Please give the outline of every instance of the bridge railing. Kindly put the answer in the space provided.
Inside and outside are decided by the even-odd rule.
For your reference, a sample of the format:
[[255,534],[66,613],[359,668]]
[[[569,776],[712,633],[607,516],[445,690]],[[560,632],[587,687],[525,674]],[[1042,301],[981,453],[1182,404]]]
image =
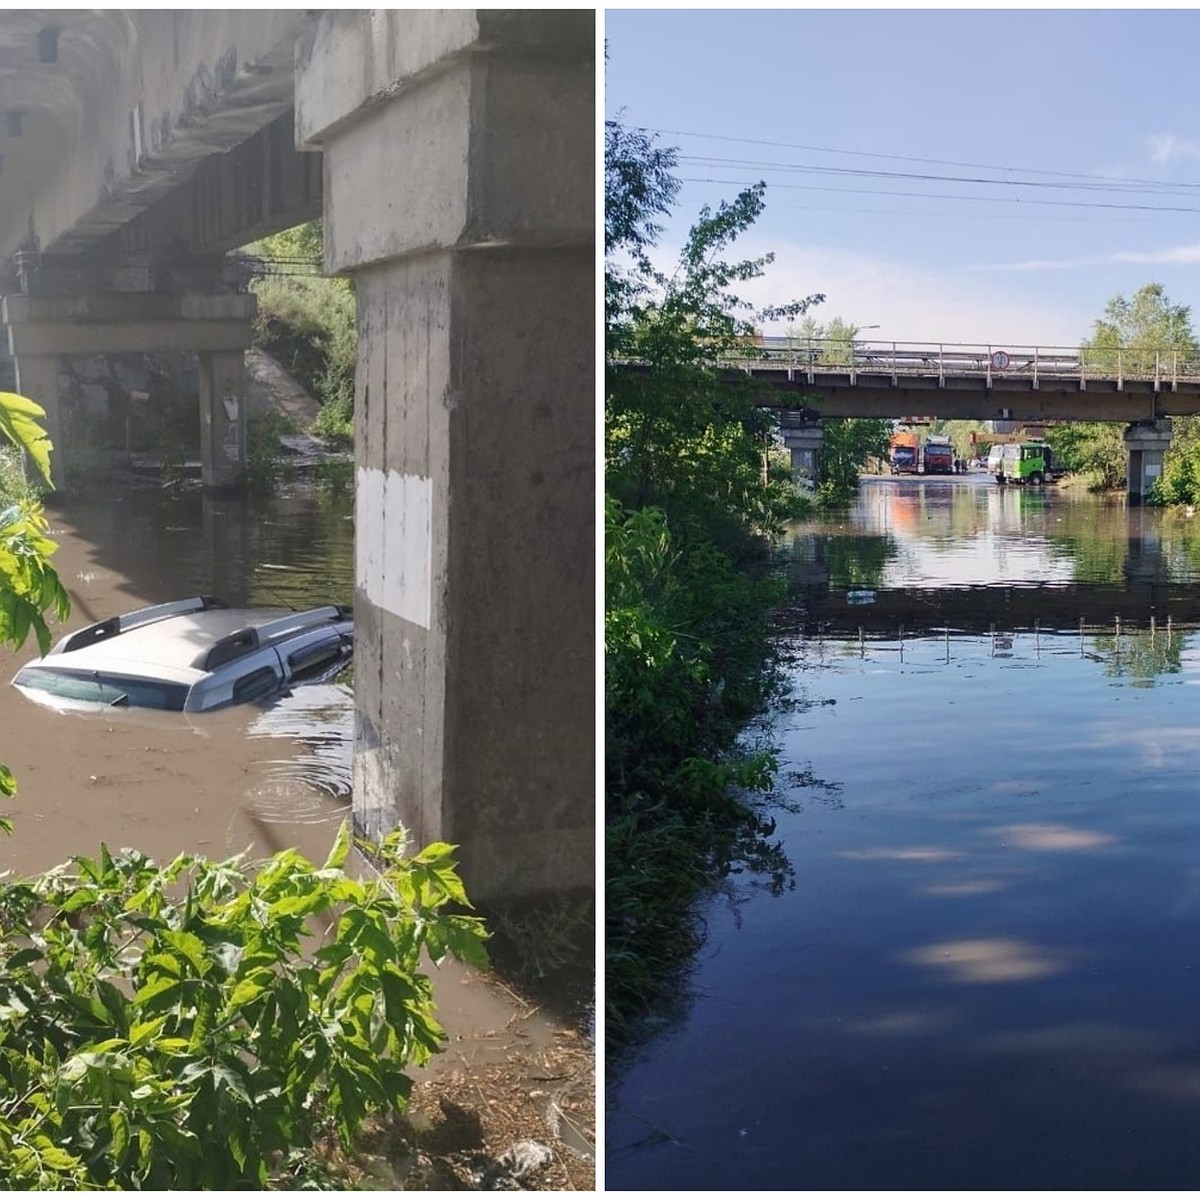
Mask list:
[[1103,348],[876,341],[764,336],[747,343],[740,354],[723,356],[716,365],[728,367],[781,369],[808,375],[835,373],[851,375],[851,383],[858,374],[937,378],[975,376],[989,381],[1000,378],[1030,380],[1035,388],[1040,382],[1106,380],[1123,387],[1125,381],[1149,381],[1157,388],[1174,388],[1180,383],[1200,383],[1200,359],[1179,350],[1136,347]]

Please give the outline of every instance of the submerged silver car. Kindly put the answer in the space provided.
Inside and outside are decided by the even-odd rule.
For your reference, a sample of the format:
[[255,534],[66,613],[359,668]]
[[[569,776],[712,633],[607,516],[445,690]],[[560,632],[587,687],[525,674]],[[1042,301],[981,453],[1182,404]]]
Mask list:
[[347,606],[333,605],[297,612],[284,609],[230,608],[212,597],[198,596],[141,609],[91,625],[64,637],[48,654],[24,666],[12,681],[28,697],[54,707],[134,706],[197,713],[233,704],[265,699],[295,684],[329,678],[349,659],[353,648],[352,612]]

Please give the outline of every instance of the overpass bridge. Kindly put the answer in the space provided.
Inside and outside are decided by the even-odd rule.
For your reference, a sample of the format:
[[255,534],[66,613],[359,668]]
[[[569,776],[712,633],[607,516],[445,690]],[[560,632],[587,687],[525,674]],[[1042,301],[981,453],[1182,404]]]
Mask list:
[[1138,503],[1161,471],[1162,457],[1170,441],[1170,418],[1200,414],[1200,359],[1170,348],[1120,347],[1110,348],[863,341],[763,337],[740,354],[719,359],[713,365],[722,377],[732,380],[749,379],[759,405],[781,410],[781,425],[796,470],[811,473],[812,458],[820,444],[820,419],[875,417],[901,419],[923,413],[939,418],[1038,424],[1061,421],[1099,421],[1124,423],[1129,454],[1128,491],[1131,502]]
[[[0,11],[0,284],[2,317],[19,389],[45,407],[56,484],[69,483],[72,453],[93,435],[66,368],[80,356],[188,352],[198,354],[201,460],[205,487],[238,487],[247,461],[244,351],[250,344],[256,301],[224,256],[233,247],[322,214],[326,270],[354,278],[358,303],[355,820],[370,835],[402,824],[417,842],[454,841],[471,895],[484,901],[594,885],[594,435],[595,13],[590,10],[9,10]],[[119,409],[133,400],[124,384],[96,401]]]

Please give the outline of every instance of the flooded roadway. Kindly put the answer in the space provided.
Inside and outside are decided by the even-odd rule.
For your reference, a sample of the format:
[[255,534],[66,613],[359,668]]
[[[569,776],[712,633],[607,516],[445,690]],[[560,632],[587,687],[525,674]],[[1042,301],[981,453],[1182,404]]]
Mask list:
[[987,1189],[1172,1189],[1188,1186],[1200,1170],[1200,649],[1191,606],[1200,570],[1198,523],[1057,491],[999,490],[985,478],[869,482],[849,519],[798,525],[784,542],[796,601],[792,678],[796,708],[775,715],[783,774],[770,814],[794,873],[781,889],[754,878],[730,879],[701,912],[708,933],[681,1012],[609,1086],[608,1188]]
[[[19,794],[6,806],[16,824],[13,838],[0,838],[0,866],[21,873],[38,871],[78,853],[94,855],[102,840],[113,847],[131,846],[162,859],[186,849],[219,858],[250,848],[255,858],[294,844],[311,856],[324,855],[349,809],[353,698],[347,683],[307,687],[268,707],[238,706],[202,716],[137,710],[98,714],[57,713],[35,704],[7,685],[0,688],[0,757],[16,774]],[[332,488],[304,485],[263,501],[214,500],[194,491],[139,490],[116,496],[87,496],[48,511],[52,536],[60,545],[53,562],[72,599],[72,616],[62,632],[132,609],[200,592],[235,604],[302,607],[353,601],[352,494]],[[21,651],[0,653],[0,677],[6,685],[19,665],[38,653],[32,639]]]

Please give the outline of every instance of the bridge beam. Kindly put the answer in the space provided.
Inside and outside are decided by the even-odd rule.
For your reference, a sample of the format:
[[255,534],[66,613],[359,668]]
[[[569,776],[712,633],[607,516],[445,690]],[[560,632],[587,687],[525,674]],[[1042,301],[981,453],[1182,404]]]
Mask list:
[[326,11],[311,41],[298,47],[296,136],[323,151],[326,268],[354,275],[358,302],[356,592],[354,807],[356,826],[373,836],[402,826],[416,846],[438,839],[455,843],[468,892],[479,902],[501,902],[594,887],[595,808],[594,563],[594,506],[594,14],[589,11]]
[[1171,419],[1165,418],[1156,421],[1131,424],[1124,430],[1124,439],[1128,455],[1127,478],[1127,498],[1130,505],[1142,505],[1162,473],[1164,456],[1171,440]]
[[46,427],[53,444],[52,471],[55,488],[67,486],[72,442],[71,414],[64,411],[59,390],[59,359],[68,355],[195,351],[200,359],[200,416],[203,486],[210,488],[238,487],[245,472],[245,393],[244,350],[249,347],[256,302],[251,295],[156,295],[136,293],[65,297],[15,295],[4,298],[0,311],[16,366],[18,390],[46,409]]

